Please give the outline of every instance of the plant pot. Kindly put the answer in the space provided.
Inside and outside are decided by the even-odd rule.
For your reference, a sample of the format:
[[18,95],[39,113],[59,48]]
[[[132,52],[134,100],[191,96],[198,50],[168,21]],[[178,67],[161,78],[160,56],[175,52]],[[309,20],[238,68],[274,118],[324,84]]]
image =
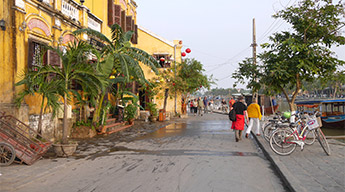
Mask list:
[[134,122],[134,119],[128,119],[128,122],[131,126]]
[[149,116],[149,120],[152,122],[156,122],[157,121],[157,117],[155,116]]
[[55,152],[58,157],[67,157],[72,155],[76,150],[78,144],[76,143],[73,143],[69,144],[53,144],[53,148]]

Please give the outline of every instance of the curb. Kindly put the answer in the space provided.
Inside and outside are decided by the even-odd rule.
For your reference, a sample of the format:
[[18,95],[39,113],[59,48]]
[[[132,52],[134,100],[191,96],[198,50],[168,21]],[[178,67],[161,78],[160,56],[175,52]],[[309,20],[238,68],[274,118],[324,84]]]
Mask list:
[[[280,178],[285,186],[289,189],[289,191],[293,192],[297,192],[298,190],[295,189],[291,183],[284,174],[280,168],[271,156],[263,145],[259,140],[256,135],[251,132],[251,134],[255,140],[255,141],[261,149],[264,155],[268,160],[269,161]],[[212,111],[219,114],[227,115],[227,113],[215,111]]]
[[283,173],[279,167],[270,155],[262,144],[259,140],[255,134],[251,133],[251,134],[263,152],[265,156],[270,162],[281,179],[286,187],[292,192],[296,192],[295,188],[292,185]]

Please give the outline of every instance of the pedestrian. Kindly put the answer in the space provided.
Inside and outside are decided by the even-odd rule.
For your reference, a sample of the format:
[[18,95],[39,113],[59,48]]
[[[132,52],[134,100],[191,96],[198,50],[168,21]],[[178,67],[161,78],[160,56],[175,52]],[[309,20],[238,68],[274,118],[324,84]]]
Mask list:
[[199,97],[198,102],[198,114],[199,116],[203,116],[203,112],[204,104],[203,98],[202,100],[201,97]]
[[254,134],[255,134],[258,136],[260,136],[260,121],[262,116],[261,114],[260,107],[257,103],[257,99],[253,99],[252,103],[248,106],[247,110],[248,114],[249,119],[250,117],[249,123],[247,128],[245,137],[248,138],[249,135],[252,129],[253,129]]
[[190,109],[190,113],[193,114],[194,112],[193,100],[190,100],[189,103]]
[[229,110],[231,110],[233,105],[235,102],[234,97],[230,97],[232,98],[229,100]]
[[210,113],[213,113],[213,108],[214,104],[213,103],[213,99],[211,99],[209,103],[209,107]]
[[196,116],[198,107],[197,99],[194,99],[193,102],[194,116]]
[[244,129],[245,121],[246,119],[248,123],[247,107],[243,102],[244,102],[244,98],[243,96],[239,96],[233,106],[232,106],[235,111],[236,115],[236,121],[234,121],[233,120],[231,129],[233,129],[235,130],[235,134],[236,142],[237,142],[242,139],[242,133]]
[[205,96],[203,100],[204,106],[204,113],[206,114],[208,110],[208,102],[209,104],[207,97]]

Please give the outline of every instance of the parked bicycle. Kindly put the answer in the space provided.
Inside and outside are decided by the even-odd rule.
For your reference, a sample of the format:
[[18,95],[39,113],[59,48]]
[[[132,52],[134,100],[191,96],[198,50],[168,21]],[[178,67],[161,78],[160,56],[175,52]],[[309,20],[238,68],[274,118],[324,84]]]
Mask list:
[[[276,153],[280,155],[289,155],[295,150],[297,145],[301,146],[301,150],[303,150],[305,144],[310,145],[314,143],[315,139],[313,135],[317,138],[321,146],[327,155],[330,155],[330,149],[327,141],[321,129],[317,119],[319,114],[317,112],[311,116],[304,124],[301,117],[297,122],[289,124],[292,129],[276,129],[272,134],[269,141],[271,149]],[[311,137],[310,141],[306,138]],[[303,130],[300,132],[300,128]]]

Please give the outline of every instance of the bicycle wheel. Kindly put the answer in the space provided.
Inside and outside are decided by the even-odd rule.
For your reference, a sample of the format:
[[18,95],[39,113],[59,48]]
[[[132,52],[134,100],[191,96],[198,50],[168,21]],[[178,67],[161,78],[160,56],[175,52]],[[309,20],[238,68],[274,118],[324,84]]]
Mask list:
[[311,145],[315,142],[316,138],[315,130],[306,130],[306,137],[304,141],[305,144],[307,145]]
[[331,154],[329,145],[325,137],[325,136],[322,131],[321,128],[317,128],[316,131],[317,138],[321,146],[327,155],[330,155]]
[[272,133],[276,128],[275,129],[275,124],[271,122],[269,123],[268,124],[264,126],[263,132],[263,136],[266,141],[269,142],[270,138],[270,137]]
[[277,130],[273,132],[270,138],[270,141],[269,141],[271,149],[276,153],[283,156],[291,154],[295,149],[297,144],[293,142],[299,139],[297,137],[290,129],[277,129]]
[[10,145],[6,143],[0,143],[0,166],[6,166],[11,164],[14,160],[16,156],[15,157],[15,152],[14,148]]

